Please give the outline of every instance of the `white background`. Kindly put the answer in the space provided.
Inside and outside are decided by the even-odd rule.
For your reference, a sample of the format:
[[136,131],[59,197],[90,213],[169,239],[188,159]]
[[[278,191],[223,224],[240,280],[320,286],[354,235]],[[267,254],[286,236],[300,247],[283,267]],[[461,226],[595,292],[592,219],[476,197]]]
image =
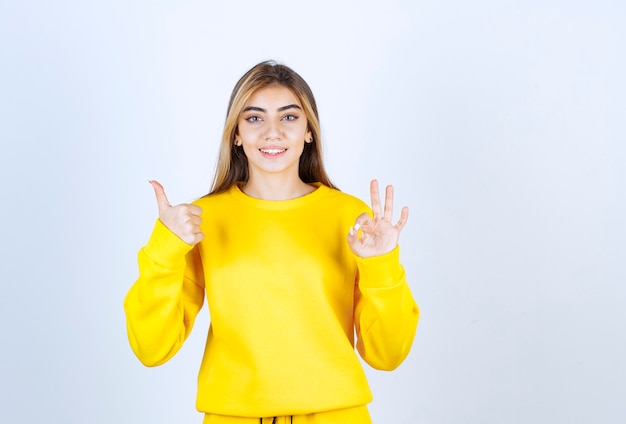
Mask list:
[[162,181],[173,203],[192,201],[209,190],[230,89],[239,77],[258,61],[273,58],[295,68],[314,88],[321,114],[328,172],[341,189],[368,200],[368,181],[374,177],[396,186],[398,207],[407,204],[412,212],[401,239],[402,259],[423,314],[412,351],[402,367],[391,373],[367,370],[375,397],[370,409],[375,423],[623,423],[626,419],[626,227],[626,83],[626,7],[624,1],[515,1],[511,0],[250,2],[169,1],[0,1],[0,182],[1,186],[0,423],[201,423],[202,416],[194,408],[197,372],[209,320],[205,311],[184,348],[167,365],[146,369],[134,358],[126,339],[122,299],[137,276],[136,253],[147,240],[157,214],[149,178]]

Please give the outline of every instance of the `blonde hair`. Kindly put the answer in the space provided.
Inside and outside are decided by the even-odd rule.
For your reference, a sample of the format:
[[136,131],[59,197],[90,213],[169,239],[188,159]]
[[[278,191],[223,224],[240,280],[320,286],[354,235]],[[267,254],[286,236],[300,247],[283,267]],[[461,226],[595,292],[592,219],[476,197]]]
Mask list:
[[248,161],[242,148],[235,146],[235,138],[238,131],[238,120],[246,103],[255,91],[276,84],[283,86],[291,90],[300,102],[303,108],[312,137],[312,141],[304,144],[304,150],[300,158],[299,167],[299,175],[303,182],[308,183],[318,182],[335,189],[323,167],[320,124],[316,103],[311,89],[302,77],[287,66],[271,61],[265,61],[256,65],[240,78],[233,89],[228,106],[224,129],[214,178],[209,195],[227,190],[234,184],[248,181]]

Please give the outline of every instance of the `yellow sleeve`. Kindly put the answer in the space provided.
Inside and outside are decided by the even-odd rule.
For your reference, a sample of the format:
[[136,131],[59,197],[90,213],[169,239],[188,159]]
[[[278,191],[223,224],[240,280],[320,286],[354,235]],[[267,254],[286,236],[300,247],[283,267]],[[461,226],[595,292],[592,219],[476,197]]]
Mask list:
[[420,313],[406,280],[405,272],[399,260],[399,246],[391,252],[384,255],[367,258],[356,258],[359,272],[358,284],[355,290],[355,323],[357,335],[357,349],[364,360],[375,369],[386,370],[392,370],[398,367],[409,353],[415,334]]
[[180,348],[190,333],[196,317],[204,302],[204,281],[198,246],[192,247],[184,242],[158,220],[147,245],[140,250],[138,255],[139,277],[129,291],[124,302],[128,336],[132,351],[145,366],[154,366],[162,364],[171,358]]

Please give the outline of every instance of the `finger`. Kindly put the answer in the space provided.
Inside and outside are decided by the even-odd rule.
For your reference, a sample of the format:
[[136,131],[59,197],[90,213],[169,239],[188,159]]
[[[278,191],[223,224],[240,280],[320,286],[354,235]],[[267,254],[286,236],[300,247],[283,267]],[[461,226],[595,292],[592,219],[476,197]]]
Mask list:
[[189,212],[193,215],[197,216],[201,216],[203,211],[201,207],[194,204],[189,204],[188,209]]
[[402,231],[408,219],[409,211],[408,207],[404,206],[402,209],[400,218],[398,222],[395,226],[399,231]]
[[358,254],[359,250],[360,250],[360,246],[362,243],[358,236],[358,228],[352,227],[351,226],[349,232],[347,236],[347,241],[350,248],[353,253]]
[[200,232],[195,235],[194,245],[198,243],[204,239],[204,234]]
[[172,207],[173,209],[177,209],[179,214],[179,215],[193,217],[193,216],[200,217],[202,214],[202,208],[194,204],[182,204]]
[[347,239],[350,245],[352,245],[357,242],[358,236],[358,230],[354,230],[356,229],[354,227],[350,227],[349,230],[347,237]]
[[194,234],[193,234],[186,237],[182,240],[186,243],[192,246],[196,245],[197,244],[204,239],[204,237],[203,233],[199,232]]
[[192,224],[199,227],[202,223],[202,219],[200,216],[196,215],[191,215],[191,216],[190,220]]
[[353,228],[356,228],[357,230],[372,221],[372,219],[370,215],[366,213],[361,213],[363,214],[359,215],[355,221],[355,224]]
[[394,193],[392,184],[386,187],[385,199],[384,210],[384,219],[391,222],[393,218],[393,207]]
[[163,187],[158,181],[154,180],[150,180],[149,182],[154,189],[158,207],[160,212],[172,206],[171,205],[166,195]]
[[372,211],[375,219],[380,218],[382,214],[380,198],[379,194],[378,181],[375,179],[373,179],[370,184],[370,189],[371,201]]
[[348,238],[350,240],[354,240],[358,239],[358,233],[359,229],[371,221],[371,216],[366,213],[362,213],[364,214],[359,215],[355,221],[355,223],[351,228],[350,226]]

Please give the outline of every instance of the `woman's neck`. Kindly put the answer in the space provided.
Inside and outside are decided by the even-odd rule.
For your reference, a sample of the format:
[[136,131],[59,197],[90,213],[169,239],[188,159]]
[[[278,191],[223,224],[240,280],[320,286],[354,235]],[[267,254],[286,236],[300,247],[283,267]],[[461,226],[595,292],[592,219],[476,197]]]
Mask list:
[[288,200],[304,196],[314,191],[316,187],[306,183],[298,178],[286,180],[283,176],[279,178],[251,178],[241,186],[241,190],[247,195],[251,197],[263,200]]

